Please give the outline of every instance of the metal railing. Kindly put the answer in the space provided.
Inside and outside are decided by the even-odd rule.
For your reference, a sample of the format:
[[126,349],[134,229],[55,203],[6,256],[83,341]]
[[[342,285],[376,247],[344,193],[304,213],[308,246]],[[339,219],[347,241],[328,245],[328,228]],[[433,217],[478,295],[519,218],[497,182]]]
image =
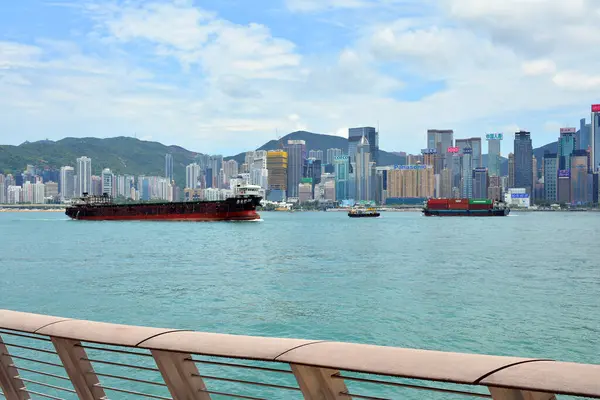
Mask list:
[[[111,324],[0,310],[0,400],[53,399],[78,399],[91,400],[131,398],[203,400],[232,398],[257,400],[268,399],[367,399],[376,400],[406,398],[408,392],[416,393],[414,398],[431,398],[433,392],[454,397],[491,398],[495,400],[549,400],[560,394],[600,399],[600,365],[569,363],[550,360],[440,352],[335,342],[241,336]],[[432,392],[423,397],[422,391]]]

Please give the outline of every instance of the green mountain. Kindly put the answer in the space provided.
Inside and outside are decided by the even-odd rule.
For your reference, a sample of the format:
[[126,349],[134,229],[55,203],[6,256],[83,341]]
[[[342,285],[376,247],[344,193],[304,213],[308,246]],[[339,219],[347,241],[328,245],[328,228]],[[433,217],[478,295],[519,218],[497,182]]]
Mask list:
[[17,173],[24,170],[28,163],[43,168],[47,167],[57,169],[66,165],[75,166],[77,157],[86,156],[92,158],[92,171],[93,175],[100,175],[102,168],[109,168],[116,174],[149,175],[164,176],[165,154],[169,153],[173,155],[174,178],[181,187],[185,184],[185,166],[193,161],[197,153],[192,152],[177,146],[166,146],[157,142],[144,141],[129,137],[116,137],[107,139],[89,138],[67,138],[57,141],[48,141],[26,142],[18,146],[12,146],[4,145],[0,146],[0,171],[9,173]]
[[[334,148],[338,148],[346,152],[348,148],[348,140],[342,137],[315,133],[304,131],[298,131],[287,134],[281,138],[281,143],[286,144],[288,140],[305,140],[307,152],[310,150],[322,150],[325,158],[327,149]],[[401,159],[398,155],[381,150],[379,152],[379,165],[392,165],[401,163]],[[279,141],[275,140],[271,140],[255,150],[274,150],[280,147]],[[225,159],[234,159],[239,163],[243,163],[244,159],[245,153],[241,153]]]

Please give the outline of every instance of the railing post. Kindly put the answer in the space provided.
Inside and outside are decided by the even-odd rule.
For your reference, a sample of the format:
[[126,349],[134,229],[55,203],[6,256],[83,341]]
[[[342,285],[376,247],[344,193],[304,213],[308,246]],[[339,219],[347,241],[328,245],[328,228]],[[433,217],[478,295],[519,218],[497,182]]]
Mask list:
[[151,353],[162,376],[168,388],[173,400],[210,400],[210,395],[205,391],[207,390],[204,382],[200,375],[196,365],[191,359],[191,354],[153,350],[152,349]]
[[92,365],[87,359],[87,355],[80,342],[75,340],[51,337],[51,340],[71,382],[80,400],[99,400],[106,397],[104,390],[99,386],[99,382]]
[[18,370],[17,370],[6,346],[3,341],[0,335],[0,387],[4,395],[7,400],[26,400],[30,399],[29,393],[25,389],[24,382],[20,379]]
[[323,368],[294,364],[290,364],[292,371],[295,376],[299,386],[305,399],[310,400],[330,400],[349,399],[347,388],[343,379],[332,378],[334,375],[339,374],[338,370]]
[[503,388],[489,387],[489,390],[492,396],[493,400],[556,400],[556,396],[553,394],[539,392],[518,390],[516,389],[509,389]]

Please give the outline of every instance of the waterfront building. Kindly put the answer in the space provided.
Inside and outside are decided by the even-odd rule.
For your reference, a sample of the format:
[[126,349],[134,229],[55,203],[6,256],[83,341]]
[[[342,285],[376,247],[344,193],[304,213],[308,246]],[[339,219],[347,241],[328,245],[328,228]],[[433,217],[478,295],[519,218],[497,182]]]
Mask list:
[[348,154],[351,163],[355,161],[355,158],[358,148],[363,136],[364,136],[369,144],[369,150],[371,161],[378,165],[379,161],[379,134],[374,127],[359,127],[357,128],[350,128],[348,132]]
[[527,193],[532,194],[533,186],[533,153],[532,142],[530,132],[524,131],[515,132],[514,147],[514,185],[518,188],[524,188],[529,191]]
[[558,159],[556,153],[546,153],[543,158],[544,172],[543,178],[544,180],[544,200],[549,203],[555,203],[557,200],[557,193],[558,167]]
[[418,165],[414,166],[408,165],[397,166],[387,172],[387,198],[428,198],[434,196],[435,179],[434,166]]
[[321,150],[310,150],[308,154],[308,158],[312,158],[318,160],[322,163],[323,163],[323,151]]
[[335,157],[333,161],[335,170],[335,183],[336,197],[337,201],[349,200],[349,175],[350,171],[349,156],[345,155],[341,155]]
[[591,125],[586,123],[586,119],[582,118],[580,121],[580,127],[576,134],[576,141],[577,149],[582,150],[586,150],[590,147]]
[[[473,177],[472,173],[473,169],[478,167],[481,160],[481,138],[469,138],[467,139],[456,139],[455,143],[455,147],[458,152],[453,154],[459,154],[460,160],[460,182],[459,186],[462,198],[473,198]],[[475,162],[475,152],[478,152],[477,158],[478,162]]]
[[92,174],[91,167],[91,159],[85,156],[76,159],[77,163],[77,168],[76,172],[77,176],[77,181],[76,188],[77,186],[76,196],[79,197],[83,196],[83,193],[91,193],[91,178]]
[[375,186],[376,164],[371,159],[371,147],[367,138],[363,136],[357,147],[354,163],[351,164],[355,175],[356,194],[355,199],[358,201],[375,201]]
[[489,182],[488,193],[487,198],[497,201],[503,200],[502,177],[498,176],[489,176]]
[[[200,175],[200,165],[196,163],[193,163],[186,166],[186,188],[192,189],[196,189],[200,187],[199,181]],[[139,186],[138,189],[139,191]]]
[[570,169],[571,163],[571,154],[577,149],[576,144],[576,128],[560,128],[560,134],[558,140],[558,148],[559,166],[559,170],[563,170]]
[[285,150],[287,151],[288,157],[287,180],[287,197],[291,197],[298,198],[298,190],[302,175],[304,160],[306,157],[306,144],[304,140],[288,140]]
[[308,158],[304,161],[303,170],[303,178],[313,178],[313,185],[319,184],[321,182],[322,166],[321,160],[313,158]]
[[530,195],[526,188],[509,188],[505,194],[504,200],[509,206],[513,206],[525,208],[529,208],[531,204],[530,199]]
[[65,201],[73,199],[74,194],[74,188],[75,184],[74,177],[75,173],[74,172],[74,168],[69,166],[63,166],[60,170],[60,187],[61,201]]
[[482,198],[487,198],[489,185],[488,172],[487,168],[478,167],[472,170],[472,184],[473,182],[472,194],[473,198],[481,199]]
[[438,193],[436,193],[437,197],[444,198],[452,198],[453,188],[453,172],[451,168],[445,168],[441,171],[440,178],[440,189]]
[[574,150],[570,158],[571,163],[570,167],[571,179],[571,190],[570,199],[572,204],[579,205],[584,205],[591,202],[591,197],[588,192],[588,153],[584,150]]
[[45,183],[44,192],[44,197],[52,199],[54,199],[58,198],[59,191],[58,188],[58,182],[49,181]]
[[[444,130],[434,129],[429,129],[427,132],[427,150],[435,150],[434,161],[434,173],[439,175],[444,168],[449,168],[451,153],[448,152],[448,149],[454,146],[454,136],[453,130],[449,129]],[[416,165],[416,163],[411,163],[409,159],[408,164],[411,165]]]
[[332,165],[334,164],[335,157],[337,157],[343,155],[343,150],[338,148],[329,148],[331,149],[327,149],[326,156],[326,163]]
[[592,171],[600,171],[600,104],[596,104],[592,106],[590,133],[591,160]]
[[104,168],[106,169],[103,169],[101,174],[102,184],[102,194],[107,194],[112,196],[113,194],[113,190],[115,187],[114,176],[110,169],[108,168]]
[[27,204],[33,204],[34,202],[34,186],[31,182],[27,181],[25,182],[24,182],[22,186],[21,197],[21,202]]
[[507,188],[514,188],[515,186],[515,171],[514,154],[509,152],[508,157],[508,171]]
[[488,134],[486,136],[488,147],[488,173],[490,177],[495,176],[500,176],[501,160],[501,144],[503,136],[502,134]]
[[5,204],[7,201],[7,195],[6,197],[7,192],[6,177],[2,174],[0,174],[0,204]]
[[329,174],[328,173],[329,177],[322,177],[320,186],[321,190],[321,198],[325,201],[332,202],[336,202],[336,192],[335,181],[334,177]]
[[312,178],[301,178],[301,182],[298,185],[298,201],[301,203],[313,200],[314,199],[313,192],[313,183]]
[[168,153],[165,156],[165,177],[170,183],[173,179],[173,158],[172,154]]
[[9,204],[17,204],[21,203],[21,193],[22,189],[21,186],[11,185],[10,184],[7,188],[7,201],[5,201]]
[[268,184],[267,189],[270,191],[277,191],[285,193],[287,189],[287,179],[288,157],[287,152],[282,150],[271,150],[273,151],[268,151],[267,156]]
[[559,170],[557,180],[557,202],[560,204],[571,204],[571,181],[570,170]]

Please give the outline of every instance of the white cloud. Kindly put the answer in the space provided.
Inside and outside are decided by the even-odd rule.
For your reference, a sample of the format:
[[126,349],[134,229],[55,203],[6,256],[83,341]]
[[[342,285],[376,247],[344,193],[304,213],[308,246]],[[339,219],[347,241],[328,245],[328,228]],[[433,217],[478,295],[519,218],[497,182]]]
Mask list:
[[522,63],[522,70],[525,75],[530,76],[534,76],[545,75],[553,73],[556,71],[556,66],[554,62],[550,60],[544,59],[539,60],[535,60],[529,61]]
[[286,4],[289,9],[294,12],[313,12],[341,8],[347,8],[351,9],[368,7],[373,5],[374,0],[369,1],[367,0],[286,0]]

